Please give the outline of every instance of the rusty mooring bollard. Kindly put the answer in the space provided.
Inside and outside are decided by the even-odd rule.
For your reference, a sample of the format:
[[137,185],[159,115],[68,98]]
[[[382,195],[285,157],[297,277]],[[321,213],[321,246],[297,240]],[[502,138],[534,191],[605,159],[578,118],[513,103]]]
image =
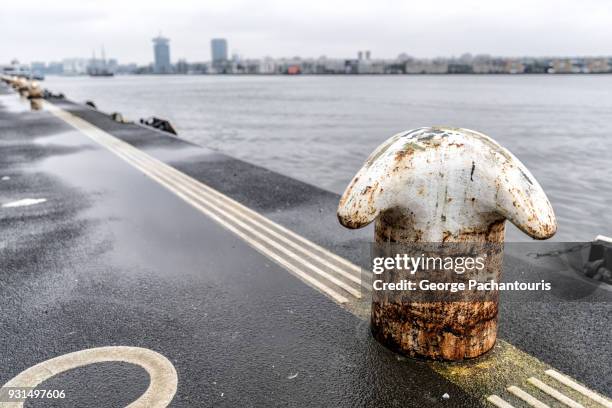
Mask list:
[[43,91],[38,82],[36,81],[32,81],[29,83],[28,94],[28,98],[30,101],[30,106],[32,110],[42,110],[43,95]]
[[[540,185],[517,158],[486,135],[466,129],[432,127],[412,130],[395,135],[377,148],[356,175],[342,196],[338,209],[338,219],[347,228],[361,228],[375,220],[375,239],[377,243],[499,243],[498,250],[485,263],[484,274],[498,280],[500,276],[506,218],[534,239],[547,239],[556,233],[556,222],[553,210]],[[373,296],[371,321],[372,333],[379,341],[395,351],[411,356],[455,361],[479,356],[494,346],[497,332],[498,295],[496,290],[484,300],[444,301],[403,300],[394,302],[385,296]]]

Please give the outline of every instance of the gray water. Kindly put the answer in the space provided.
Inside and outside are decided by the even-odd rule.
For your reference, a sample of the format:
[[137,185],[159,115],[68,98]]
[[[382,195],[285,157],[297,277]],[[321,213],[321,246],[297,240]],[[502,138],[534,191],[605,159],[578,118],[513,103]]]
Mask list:
[[612,203],[612,75],[522,76],[316,76],[289,77],[285,76],[129,76],[109,78],[69,77],[48,77],[43,86],[64,93],[74,101],[93,100],[102,111],[118,111],[132,119],[154,115],[170,119],[183,138],[335,192],[341,193],[371,151],[384,140],[399,131],[429,125],[447,125],[474,129],[490,135],[520,158],[539,181],[549,196],[559,220],[558,240],[589,240],[598,234],[612,235],[612,215],[609,208]]

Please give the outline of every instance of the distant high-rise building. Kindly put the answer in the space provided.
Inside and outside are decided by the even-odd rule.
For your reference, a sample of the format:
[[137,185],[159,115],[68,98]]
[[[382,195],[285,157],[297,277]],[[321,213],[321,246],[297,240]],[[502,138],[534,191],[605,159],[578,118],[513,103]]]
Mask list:
[[215,72],[220,73],[229,73],[231,70],[231,65],[228,60],[228,53],[227,40],[221,38],[211,39],[211,48],[212,66]]
[[161,36],[161,35],[153,39],[154,47],[153,45],[154,53],[154,65],[153,69],[154,73],[161,74],[167,74],[172,72],[172,69],[170,61],[170,56],[169,39]]
[[221,38],[211,39],[211,53],[213,65],[215,63],[227,61],[228,57],[227,40]]

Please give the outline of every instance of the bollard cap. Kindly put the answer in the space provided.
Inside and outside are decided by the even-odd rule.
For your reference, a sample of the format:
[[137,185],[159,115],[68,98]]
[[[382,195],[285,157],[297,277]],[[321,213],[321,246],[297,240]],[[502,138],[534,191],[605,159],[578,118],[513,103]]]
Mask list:
[[395,218],[410,226],[421,241],[438,242],[449,236],[453,240],[469,240],[470,234],[507,219],[528,235],[535,239],[547,239],[556,233],[556,219],[551,205],[542,188],[523,164],[511,153],[489,137],[479,132],[461,128],[427,127],[399,133],[387,140],[374,151],[346,189],[340,200],[337,215],[341,224],[349,228],[361,228],[388,212],[393,212]]

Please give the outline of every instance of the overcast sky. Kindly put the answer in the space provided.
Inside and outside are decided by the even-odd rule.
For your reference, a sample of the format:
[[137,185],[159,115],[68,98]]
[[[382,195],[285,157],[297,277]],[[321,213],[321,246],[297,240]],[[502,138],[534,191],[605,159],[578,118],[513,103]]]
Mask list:
[[416,57],[457,56],[465,52],[507,56],[612,55],[612,6],[610,0],[509,0],[503,1],[421,0],[417,1],[403,0],[260,0],[256,1],[236,0],[182,0],[164,1],[94,0],[54,1],[22,0],[0,5],[0,64],[16,58],[23,62],[60,60],[65,57],[90,57],[93,49],[105,45],[107,57],[117,57],[121,63],[134,62],[141,64],[152,62],[152,38],[160,32],[171,39],[171,60],[185,58],[189,61],[205,61],[210,59],[210,37],[228,38],[230,52],[246,57],[274,56],[351,57],[360,49],[370,49],[373,57],[394,57],[403,52]]

